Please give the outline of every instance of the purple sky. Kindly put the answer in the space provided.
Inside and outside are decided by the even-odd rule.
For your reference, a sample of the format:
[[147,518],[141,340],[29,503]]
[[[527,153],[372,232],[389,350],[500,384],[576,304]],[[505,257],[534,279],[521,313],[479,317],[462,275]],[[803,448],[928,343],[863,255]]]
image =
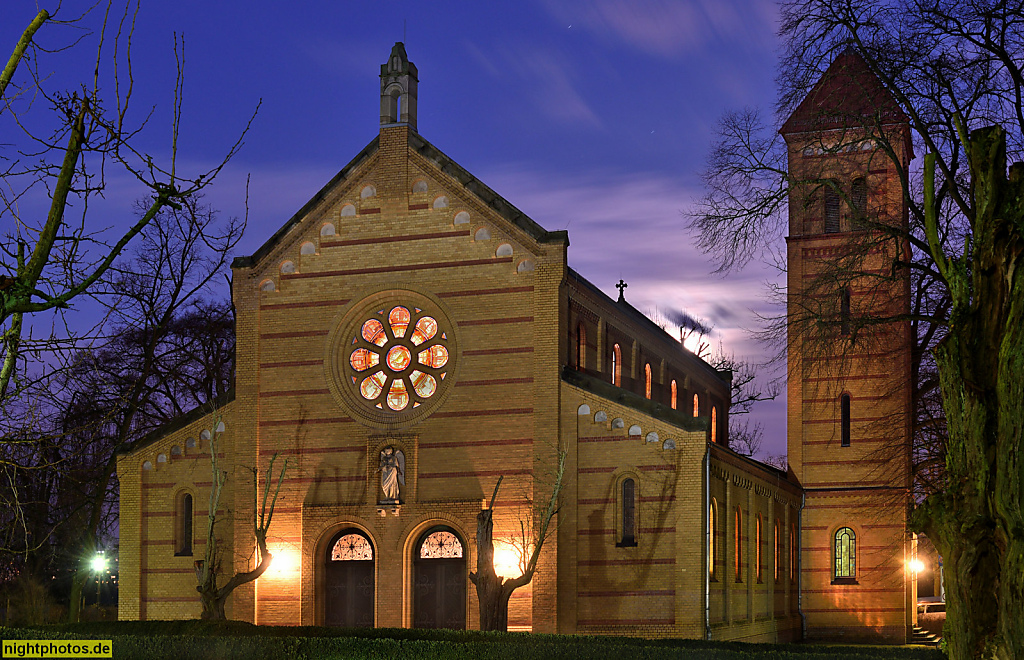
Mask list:
[[[153,0],[144,2],[138,17],[132,60],[138,118],[157,106],[140,143],[158,159],[167,153],[174,67],[173,32],[185,33],[186,77],[179,170],[198,171],[214,164],[235,139],[261,98],[263,103],[244,147],[208,192],[208,199],[226,214],[244,214],[244,179],[250,174],[249,226],[239,254],[251,254],[378,133],[379,67],[403,33],[409,58],[419,67],[419,133],[547,229],[569,229],[569,264],[610,295],[619,277],[628,281],[627,299],[642,312],[676,307],[712,321],[728,353],[760,361],[765,351],[746,332],[759,324],[754,315],[780,312],[766,302],[764,281],[779,275],[757,267],[723,277],[713,274],[714,265],[694,248],[684,215],[702,193],[700,175],[718,117],[726,110],[755,105],[769,112],[775,101],[777,8],[771,0],[632,0],[480,2],[324,1],[289,3],[268,1]],[[99,225],[118,225],[142,191],[124,179],[114,176]],[[766,429],[764,451],[777,454],[785,451],[785,403],[781,400],[754,408]],[[5,0],[0,35],[9,50],[38,8],[33,0]],[[86,77],[96,59],[93,45],[44,62],[57,71],[49,83],[60,85],[70,71]],[[67,45],[76,33],[70,27],[46,26],[37,37],[46,46]]]

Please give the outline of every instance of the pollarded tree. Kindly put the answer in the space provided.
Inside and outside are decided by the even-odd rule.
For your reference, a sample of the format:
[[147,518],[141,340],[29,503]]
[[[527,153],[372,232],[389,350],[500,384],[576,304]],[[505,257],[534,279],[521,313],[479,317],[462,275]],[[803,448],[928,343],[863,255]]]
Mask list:
[[[834,154],[857,147],[869,134],[900,183],[909,219],[858,217],[859,238],[830,263],[803,301],[803,323],[827,338],[829,326],[910,323],[913,331],[914,443],[917,495],[912,501],[911,526],[928,534],[944,559],[948,613],[944,635],[951,657],[1024,658],[1024,510],[1024,465],[1021,458],[1024,412],[1024,282],[1020,269],[1024,245],[1024,165],[1006,169],[1006,155],[1019,159],[1024,145],[1024,5],[1019,1],[896,0],[791,0],[783,4],[781,33],[785,46],[781,68],[779,116],[786,118],[842,52],[859,59],[912,132],[907,136],[894,136],[883,108],[865,106],[857,114],[863,124],[847,134],[834,130],[815,147]],[[705,177],[710,191],[694,224],[704,247],[720,257],[724,268],[740,264],[782,239],[790,191],[801,189],[857,210],[860,201],[827,179],[801,180],[786,170],[786,151],[774,130],[750,111],[726,117]],[[865,276],[864,265],[868,255],[889,254],[892,263],[876,272],[880,282],[909,276],[912,305],[887,317],[852,317],[830,290]],[[925,167],[912,168],[898,157],[905,137],[924,158]]]

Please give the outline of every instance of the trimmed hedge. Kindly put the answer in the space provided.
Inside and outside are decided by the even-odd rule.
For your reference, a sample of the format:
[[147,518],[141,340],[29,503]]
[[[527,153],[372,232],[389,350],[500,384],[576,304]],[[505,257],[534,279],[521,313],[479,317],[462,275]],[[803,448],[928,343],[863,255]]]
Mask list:
[[626,657],[630,660],[691,659],[730,660],[750,657],[760,660],[812,660],[816,658],[850,658],[860,660],[940,660],[945,656],[935,649],[912,647],[747,644],[739,642],[708,642],[701,640],[649,640],[621,637],[566,636],[519,633],[408,629],[344,629],[312,627],[255,626],[243,622],[152,621],[144,622],[98,622],[22,628],[0,628],[2,639],[113,639],[114,658],[128,660],[156,658],[242,658],[265,659],[289,658],[313,660],[342,658],[447,660],[469,658],[492,660],[540,660],[544,659],[601,660],[611,657]]

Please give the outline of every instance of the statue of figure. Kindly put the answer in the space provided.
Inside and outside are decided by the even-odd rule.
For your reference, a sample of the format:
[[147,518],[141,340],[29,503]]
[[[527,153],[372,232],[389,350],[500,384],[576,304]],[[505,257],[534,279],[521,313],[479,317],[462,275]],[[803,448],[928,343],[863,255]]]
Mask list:
[[381,451],[380,460],[381,486],[384,496],[384,501],[397,503],[399,501],[400,487],[405,485],[404,473],[405,467],[405,459],[402,451],[396,449],[392,446],[388,446]]

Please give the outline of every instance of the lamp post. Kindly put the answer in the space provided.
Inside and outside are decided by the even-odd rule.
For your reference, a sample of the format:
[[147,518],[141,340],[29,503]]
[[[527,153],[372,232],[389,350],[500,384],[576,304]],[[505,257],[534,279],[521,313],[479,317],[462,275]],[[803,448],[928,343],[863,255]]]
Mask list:
[[97,585],[97,591],[96,602],[97,608],[99,608],[100,602],[100,593],[102,574],[106,567],[106,559],[103,551],[98,551],[92,560],[92,569],[96,575]]

